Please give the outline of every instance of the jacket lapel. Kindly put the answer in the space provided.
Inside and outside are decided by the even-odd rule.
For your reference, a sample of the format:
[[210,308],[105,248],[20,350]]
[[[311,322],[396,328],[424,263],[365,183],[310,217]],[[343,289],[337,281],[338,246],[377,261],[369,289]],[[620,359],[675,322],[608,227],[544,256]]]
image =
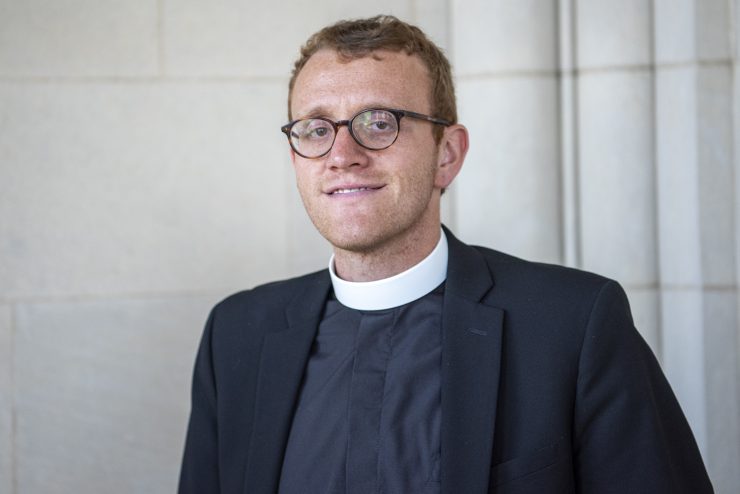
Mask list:
[[287,328],[265,334],[260,360],[255,411],[247,468],[245,474],[245,493],[273,493],[277,491],[283,456],[289,433],[295,404],[304,370],[331,284],[328,272],[323,272],[316,275],[285,309]]
[[503,310],[485,304],[485,297],[494,285],[488,265],[478,251],[460,242],[446,230],[450,250],[447,280],[445,290],[442,327],[443,335],[442,366],[442,462],[441,477],[443,494],[463,493],[487,493],[490,470],[500,371],[503,316]]
[[[490,467],[500,370],[503,310],[487,305],[484,299],[494,285],[488,267],[480,252],[460,242],[445,228],[450,251],[447,282],[445,287],[442,328],[443,336],[442,365],[442,466],[441,470],[442,494],[487,492]],[[286,309],[287,328],[269,333],[265,336],[260,361],[255,413],[247,468],[245,474],[245,493],[273,493],[277,491],[284,450],[286,446],[295,404],[304,370],[331,284],[327,272],[323,272],[311,280]]]

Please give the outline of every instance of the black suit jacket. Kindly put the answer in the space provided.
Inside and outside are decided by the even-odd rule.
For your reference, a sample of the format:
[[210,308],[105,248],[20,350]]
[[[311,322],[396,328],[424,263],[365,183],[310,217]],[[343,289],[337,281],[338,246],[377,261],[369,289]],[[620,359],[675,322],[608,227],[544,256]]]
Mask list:
[[[699,494],[713,492],[696,444],[676,400],[650,349],[634,329],[626,296],[618,284],[602,277],[563,267],[527,262],[492,250],[464,245],[448,232],[449,264],[443,304],[441,490],[443,494],[522,493],[602,493]],[[213,309],[205,329],[195,365],[190,420],[180,480],[180,494],[244,493],[267,494],[277,490],[284,451],[302,375],[331,285],[327,270],[263,286],[228,297]]]

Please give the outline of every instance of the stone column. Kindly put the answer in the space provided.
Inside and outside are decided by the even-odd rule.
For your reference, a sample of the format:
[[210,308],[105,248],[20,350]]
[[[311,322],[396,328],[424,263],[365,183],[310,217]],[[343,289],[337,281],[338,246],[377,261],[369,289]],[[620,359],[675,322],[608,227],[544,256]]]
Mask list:
[[649,0],[629,0],[621,2],[606,0],[580,0],[575,2],[576,64],[578,72],[578,144],[577,151],[579,181],[580,257],[582,267],[614,278],[624,285],[629,295],[637,327],[655,350],[659,350],[658,323],[657,269],[655,222],[655,179],[653,139],[653,111],[650,25],[651,9]]
[[733,143],[733,100],[730,11],[728,3],[720,0],[656,0],[654,28],[656,73],[656,160],[658,168],[658,206],[663,365],[699,442],[717,492],[735,492],[740,482],[737,465],[740,461],[740,419],[738,404],[737,318],[735,193]]
[[560,198],[560,176],[558,153],[558,117],[556,1],[518,0],[479,1],[452,2],[452,50],[457,79],[461,123],[468,125],[471,135],[470,153],[457,184],[453,185],[457,228],[461,237],[470,242],[486,245],[532,259],[558,262],[562,260]]

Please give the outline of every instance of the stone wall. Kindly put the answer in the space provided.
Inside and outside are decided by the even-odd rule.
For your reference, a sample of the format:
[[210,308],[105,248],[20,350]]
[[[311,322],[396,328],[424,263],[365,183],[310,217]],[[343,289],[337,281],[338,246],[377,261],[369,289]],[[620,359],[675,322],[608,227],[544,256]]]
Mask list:
[[209,306],[232,291],[326,266],[329,250],[307,220],[295,190],[285,139],[278,129],[286,121],[286,87],[291,65],[303,40],[321,26],[341,18],[391,13],[422,27],[448,52],[456,71],[461,121],[471,129],[471,152],[461,175],[444,199],[444,220],[463,239],[538,260],[584,267],[618,279],[628,291],[638,327],[658,355],[691,422],[718,492],[731,494],[740,486],[740,403],[738,387],[738,254],[739,122],[736,25],[740,11],[736,0],[384,0],[364,2],[285,0],[274,5],[246,0],[54,0],[0,0],[0,492],[12,494],[171,492],[175,489],[188,411],[190,370]]

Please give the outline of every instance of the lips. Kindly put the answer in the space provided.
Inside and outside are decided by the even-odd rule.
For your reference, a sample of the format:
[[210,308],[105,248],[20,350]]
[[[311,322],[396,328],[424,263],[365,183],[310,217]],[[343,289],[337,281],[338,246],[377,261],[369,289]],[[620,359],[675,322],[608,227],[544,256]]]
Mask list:
[[370,190],[375,190],[375,189],[367,187],[359,187],[357,188],[349,188],[337,189],[330,194],[334,195],[339,194],[344,194],[358,192]]
[[383,185],[344,185],[342,186],[334,187],[329,189],[327,193],[329,195],[337,195],[350,194],[370,191],[382,189]]

